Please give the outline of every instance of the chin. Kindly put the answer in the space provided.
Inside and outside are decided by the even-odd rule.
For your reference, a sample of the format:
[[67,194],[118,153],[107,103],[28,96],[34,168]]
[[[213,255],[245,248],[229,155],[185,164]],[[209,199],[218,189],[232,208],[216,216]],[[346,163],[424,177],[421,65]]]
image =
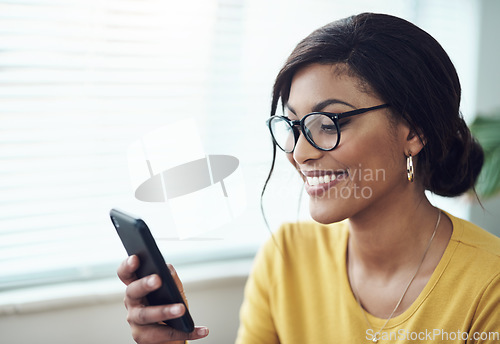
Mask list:
[[342,221],[348,218],[348,214],[342,209],[336,205],[331,205],[325,204],[317,201],[310,197],[309,204],[309,208],[310,214],[313,220],[319,223],[324,224],[330,224]]

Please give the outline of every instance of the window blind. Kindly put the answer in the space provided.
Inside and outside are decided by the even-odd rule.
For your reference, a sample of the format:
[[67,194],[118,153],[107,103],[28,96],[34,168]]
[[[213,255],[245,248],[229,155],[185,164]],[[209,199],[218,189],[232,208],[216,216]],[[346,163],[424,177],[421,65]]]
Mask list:
[[127,145],[144,133],[166,123],[174,117],[193,117],[203,121],[212,88],[224,83],[224,74],[218,74],[217,64],[222,65],[221,59],[231,60],[231,46],[225,46],[225,41],[235,34],[230,26],[242,2],[197,1],[195,6],[190,2],[154,1],[1,1],[0,6],[0,78],[1,144],[0,183],[1,193],[0,259],[2,267],[0,274],[0,290],[34,284],[110,275],[124,252],[106,214],[113,205],[134,202],[127,171],[126,156]]

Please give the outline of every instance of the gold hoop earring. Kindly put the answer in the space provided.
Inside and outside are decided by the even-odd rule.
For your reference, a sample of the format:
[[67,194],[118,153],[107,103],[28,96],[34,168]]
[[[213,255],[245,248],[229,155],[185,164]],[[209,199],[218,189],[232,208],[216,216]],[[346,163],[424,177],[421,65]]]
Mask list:
[[411,153],[410,152],[406,159],[407,165],[407,177],[409,182],[413,182],[414,180],[414,172],[413,161]]

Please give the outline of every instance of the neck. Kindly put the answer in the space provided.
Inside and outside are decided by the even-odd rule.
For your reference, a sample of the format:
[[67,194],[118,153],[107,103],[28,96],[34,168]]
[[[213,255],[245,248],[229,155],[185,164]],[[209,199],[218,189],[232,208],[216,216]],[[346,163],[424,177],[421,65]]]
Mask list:
[[425,195],[421,193],[421,197],[415,197],[399,202],[392,202],[390,206],[384,205],[384,209],[374,209],[350,218],[350,233],[348,251],[350,260],[355,261],[369,271],[375,274],[391,275],[402,268],[412,268],[421,257],[434,231],[438,217],[438,210],[430,204]]

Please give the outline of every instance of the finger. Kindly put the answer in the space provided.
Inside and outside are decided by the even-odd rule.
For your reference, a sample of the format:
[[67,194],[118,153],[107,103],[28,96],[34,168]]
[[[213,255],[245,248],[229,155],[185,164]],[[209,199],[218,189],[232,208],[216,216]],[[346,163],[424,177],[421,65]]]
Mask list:
[[137,256],[133,255],[131,256],[130,256],[125,260],[121,263],[117,271],[117,274],[120,279],[124,284],[129,285],[129,284],[137,279],[135,272],[139,266],[139,260]]
[[129,284],[126,289],[125,296],[125,303],[130,306],[134,306],[143,305],[143,299],[146,295],[160,287],[162,282],[159,276],[155,274],[134,281]]
[[130,308],[128,313],[127,320],[131,325],[135,324],[140,325],[149,325],[149,324],[161,322],[177,318],[181,316],[185,313],[185,307],[181,302],[176,304],[165,305],[157,306],[142,306]]
[[154,324],[152,325],[140,326],[132,328],[132,335],[134,339],[137,343],[159,344],[170,341],[177,340],[194,340],[206,337],[209,333],[208,328],[204,327],[196,327],[194,331],[190,333],[185,333],[174,329],[170,327],[165,325]]
[[183,299],[187,306],[187,298],[186,298],[184,290],[183,285],[173,265],[171,264],[167,264],[168,267],[172,276],[179,291]]
[[178,275],[176,270],[172,264],[167,264],[167,266],[170,271],[170,272],[176,283],[177,287],[179,290],[180,292],[183,288],[183,286]]

